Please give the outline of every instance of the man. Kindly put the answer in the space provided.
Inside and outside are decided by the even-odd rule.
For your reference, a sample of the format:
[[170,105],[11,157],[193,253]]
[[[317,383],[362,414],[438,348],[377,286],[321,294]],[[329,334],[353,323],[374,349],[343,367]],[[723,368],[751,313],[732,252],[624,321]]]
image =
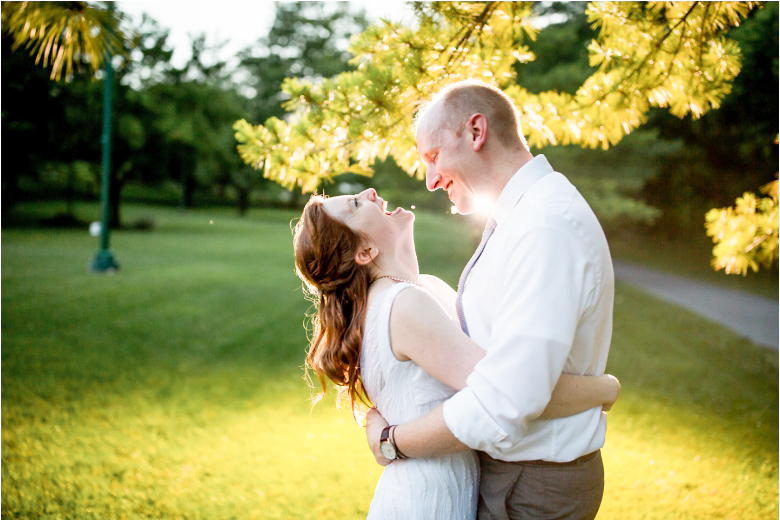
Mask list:
[[521,133],[516,108],[503,92],[480,82],[463,82],[448,87],[436,96],[418,121],[417,146],[427,168],[426,181],[429,190],[445,189],[460,214],[472,213],[486,200],[494,209],[483,242],[458,285],[461,326],[487,353],[468,378],[466,387],[429,414],[388,431],[386,421],[373,409],[367,418],[367,438],[378,462],[386,465],[398,450],[407,457],[420,458],[473,448],[481,452],[480,518],[594,518],[601,503],[604,480],[600,450],[605,440],[606,414],[599,407],[564,419],[538,420],[561,373],[599,375],[604,373],[611,338],[614,283],[611,259],[604,234],[593,212],[576,189],[541,156],[533,157]]

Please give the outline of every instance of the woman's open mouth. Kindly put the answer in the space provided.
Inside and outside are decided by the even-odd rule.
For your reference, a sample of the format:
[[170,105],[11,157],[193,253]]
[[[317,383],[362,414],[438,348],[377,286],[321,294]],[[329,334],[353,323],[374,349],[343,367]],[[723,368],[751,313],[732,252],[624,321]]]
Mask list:
[[400,211],[404,209],[400,207],[396,207],[393,211],[388,211],[387,206],[387,201],[383,200],[382,200],[381,204],[381,208],[385,215],[391,216],[396,214],[400,212]]

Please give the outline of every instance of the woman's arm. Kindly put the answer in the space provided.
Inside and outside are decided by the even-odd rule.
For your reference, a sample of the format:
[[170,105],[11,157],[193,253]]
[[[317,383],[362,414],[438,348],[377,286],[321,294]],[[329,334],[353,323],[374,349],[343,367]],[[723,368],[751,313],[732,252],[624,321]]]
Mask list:
[[459,390],[466,386],[466,380],[476,364],[485,355],[485,351],[464,334],[457,323],[453,321],[440,302],[426,291],[411,288],[400,292],[393,303],[390,319],[390,335],[391,347],[396,358],[402,361],[411,359],[434,378],[454,389]]
[[606,374],[601,376],[586,376],[572,375],[564,373],[560,377],[553,391],[550,401],[540,417],[544,419],[560,418],[576,414],[595,407],[602,406],[604,411],[608,411],[618,398],[620,389],[619,381],[614,376]]
[[[396,358],[403,361],[411,359],[437,380],[457,390],[466,386],[466,380],[478,361],[485,355],[485,351],[462,332],[458,324],[454,322],[440,301],[424,291],[410,289],[401,292],[394,301],[390,319],[390,337],[392,350]],[[562,374],[553,392],[550,402],[541,417],[549,419],[573,415],[594,407],[605,405],[605,411],[614,403],[619,393],[619,384],[615,378],[609,375],[594,377]]]

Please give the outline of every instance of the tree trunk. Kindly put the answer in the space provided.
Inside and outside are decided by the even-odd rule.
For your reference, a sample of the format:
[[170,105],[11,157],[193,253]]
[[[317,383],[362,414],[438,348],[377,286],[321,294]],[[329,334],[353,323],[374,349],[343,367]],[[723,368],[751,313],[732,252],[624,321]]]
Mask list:
[[180,205],[180,210],[183,211],[192,208],[193,203],[192,203],[195,184],[193,174],[183,169],[181,182],[182,194]]
[[239,215],[243,217],[248,209],[249,205],[249,189],[244,187],[237,187],[237,207]]
[[73,163],[69,163],[64,167],[67,169],[66,178],[65,196],[66,204],[66,213],[70,216],[75,217],[74,207],[75,199],[75,189],[76,175]]
[[2,203],[0,206],[2,218],[5,218],[9,216],[19,198],[20,192],[18,186],[18,175],[14,174],[2,175]]

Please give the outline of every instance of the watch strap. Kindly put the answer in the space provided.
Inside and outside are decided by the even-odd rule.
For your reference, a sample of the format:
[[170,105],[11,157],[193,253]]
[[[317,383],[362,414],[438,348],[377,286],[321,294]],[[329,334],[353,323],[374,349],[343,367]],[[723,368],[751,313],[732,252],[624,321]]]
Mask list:
[[408,459],[408,457],[400,451],[395,441],[394,435],[396,426],[395,425],[391,427],[389,434],[389,439],[396,451],[397,459],[401,460],[404,459]]

